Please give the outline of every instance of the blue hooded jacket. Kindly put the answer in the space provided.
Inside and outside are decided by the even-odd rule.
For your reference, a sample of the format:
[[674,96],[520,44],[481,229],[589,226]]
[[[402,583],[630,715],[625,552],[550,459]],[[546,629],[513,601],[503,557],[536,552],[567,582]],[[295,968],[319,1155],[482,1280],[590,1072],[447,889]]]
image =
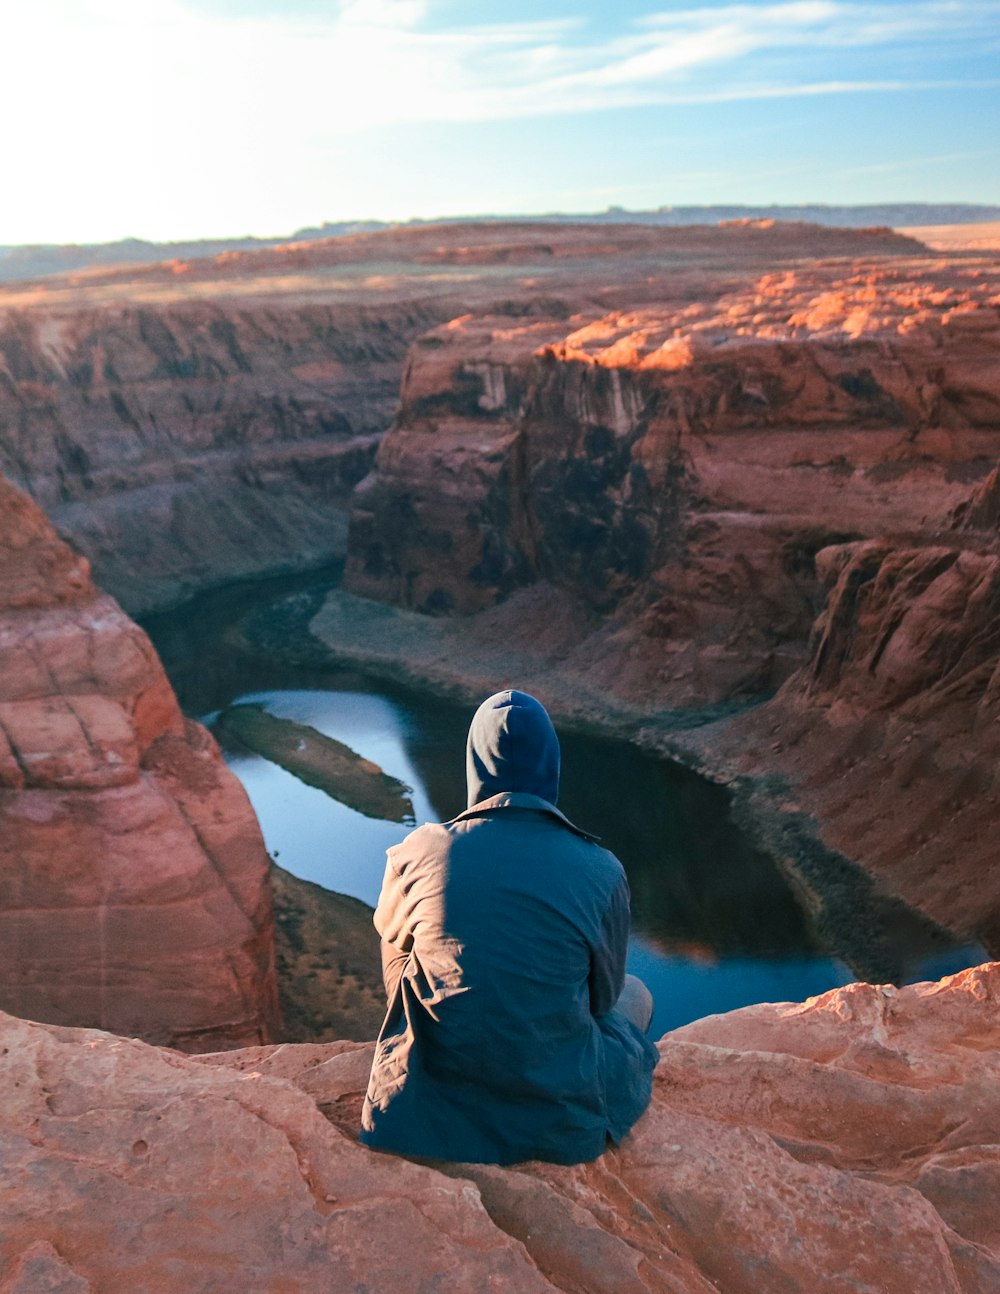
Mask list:
[[511,1163],[535,1158],[569,1165],[592,1159],[624,1135],[648,1104],[657,1052],[650,1042],[614,1008],[622,988],[629,926],[629,892],[621,863],[557,810],[560,747],[549,717],[539,702],[522,692],[504,691],[487,699],[473,717],[467,748],[468,809],[449,823],[423,825],[390,850],[375,922],[381,936],[388,1011],[376,1048],[362,1120],[361,1140],[370,1146],[423,1157],[483,1163]]

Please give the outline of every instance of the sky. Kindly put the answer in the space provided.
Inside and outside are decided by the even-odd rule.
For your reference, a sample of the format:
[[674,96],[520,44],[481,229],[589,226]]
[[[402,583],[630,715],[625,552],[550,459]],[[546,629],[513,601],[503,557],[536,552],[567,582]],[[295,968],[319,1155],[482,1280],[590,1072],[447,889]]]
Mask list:
[[601,0],[32,0],[0,0],[0,119],[5,123],[0,184],[0,244],[281,235],[324,221],[643,208],[685,204],[856,203],[900,201],[1000,203],[1000,0],[766,0],[762,2]]

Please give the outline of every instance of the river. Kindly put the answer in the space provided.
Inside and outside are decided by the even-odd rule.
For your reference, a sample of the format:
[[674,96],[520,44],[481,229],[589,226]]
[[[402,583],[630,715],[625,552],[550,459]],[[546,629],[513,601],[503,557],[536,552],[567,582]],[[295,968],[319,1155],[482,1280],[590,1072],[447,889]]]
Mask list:
[[[825,948],[790,886],[771,860],[754,850],[729,819],[725,791],[675,764],[641,753],[627,743],[564,731],[561,807],[577,824],[600,837],[622,860],[632,889],[633,926],[627,967],[647,981],[656,1001],[653,1036],[699,1017],[762,1001],[797,1001],[857,978],[833,948]],[[248,610],[288,588],[288,581],[265,581],[203,595],[182,609],[145,621],[185,711],[209,724],[233,702],[259,702],[273,715],[303,723],[335,738],[411,787],[415,820],[444,821],[464,808],[464,745],[472,709],[341,669],[308,670],[257,657],[226,638],[228,629]],[[409,827],[365,817],[217,732],[228,764],[245,785],[272,856],[291,873],[375,905],[387,847],[402,839]],[[918,923],[912,932],[893,932],[907,980],[934,978],[980,960],[979,950],[928,939]]]

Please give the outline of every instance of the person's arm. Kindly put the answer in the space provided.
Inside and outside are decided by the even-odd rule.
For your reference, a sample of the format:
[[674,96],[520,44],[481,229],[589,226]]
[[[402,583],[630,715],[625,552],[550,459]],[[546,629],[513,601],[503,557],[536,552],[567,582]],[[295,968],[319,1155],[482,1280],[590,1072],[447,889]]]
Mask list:
[[615,1006],[624,986],[626,954],[630,927],[630,894],[627,881],[623,873],[619,884],[612,896],[602,920],[598,944],[592,951],[589,984],[591,1013],[595,1016],[603,1016]]
[[398,986],[408,959],[409,954],[383,938],[380,942],[382,968],[382,975],[387,1001],[391,1001]]
[[373,923],[380,936],[382,973],[387,999],[391,1000],[398,985],[412,946],[412,936],[407,923],[407,910],[402,878],[395,868],[391,851],[387,854],[387,861],[380,895],[373,919]]

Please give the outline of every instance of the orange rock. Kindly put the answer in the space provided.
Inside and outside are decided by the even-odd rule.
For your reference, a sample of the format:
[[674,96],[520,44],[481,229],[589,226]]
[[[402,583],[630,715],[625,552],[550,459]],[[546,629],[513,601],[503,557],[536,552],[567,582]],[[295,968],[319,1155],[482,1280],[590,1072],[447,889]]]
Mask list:
[[[828,543],[891,533],[933,532],[963,500],[996,446],[999,276],[995,266],[974,272],[926,259],[893,266],[829,261],[736,281],[704,278],[696,303],[661,287],[661,298],[602,313],[589,306],[567,317],[464,315],[422,337],[412,348],[404,375],[400,414],[378,449],[374,471],[355,495],[344,585],[353,592],[427,613],[482,613],[528,585],[547,583],[578,599],[602,626],[567,666],[600,675],[619,697],[675,708],[701,707],[773,691],[804,658],[816,593],[812,557]],[[521,639],[530,644],[540,627],[526,622]]]
[[816,556],[827,599],[814,625],[810,659],[768,704],[692,741],[731,769],[752,778],[763,768],[780,772],[791,785],[797,805],[819,822],[825,844],[855,860],[911,905],[962,937],[979,940],[994,955],[1000,948],[1000,874],[993,865],[992,843],[996,830],[1000,739],[1000,554],[932,544],[916,547],[881,539],[827,548]]
[[148,637],[88,581],[84,564],[60,541],[36,505],[0,477],[0,1004],[5,1009],[56,1023],[96,1025],[186,1048],[240,1044],[272,1037],[277,1021],[268,859],[248,800],[205,730],[184,720]]
[[[743,283],[720,310],[738,332],[744,321],[746,293],[764,269],[826,256],[898,261],[922,252],[918,243],[887,230],[842,230],[803,225],[671,228],[494,222],[391,230],[160,264],[103,266],[23,283],[0,283],[0,469],[26,487],[78,549],[92,558],[101,583],[134,612],[177,602],[207,583],[341,558],[350,490],[370,469],[375,443],[394,416],[407,346],[430,327],[474,310],[508,318],[569,319],[580,306],[591,316],[614,311],[604,346],[593,336],[576,353],[586,362],[630,364],[648,360],[663,337],[645,338],[645,322],[635,309],[654,303],[653,334],[667,304],[682,312],[700,297],[689,322],[710,327],[719,291]],[[681,350],[665,348],[653,363],[675,368]],[[498,408],[498,386],[485,384],[482,399]]]
[[[86,282],[74,288],[51,286],[20,297],[0,284],[0,471],[24,486],[74,544],[94,562],[101,583],[135,611],[176,603],[205,583],[334,559],[342,549],[346,504],[351,488],[370,467],[376,434],[390,421],[397,396],[399,373],[408,342],[447,313],[424,303],[329,303],[279,291],[269,305],[195,301],[94,301]],[[63,550],[79,579],[86,579],[87,563]],[[39,596],[31,571],[22,597]],[[45,560],[37,547],[31,562]]]
[[1000,1239],[995,1206],[1000,1135],[1000,964],[990,964],[943,981],[902,990],[855,984],[801,1004],[767,1004],[697,1022],[663,1038],[652,1105],[626,1141],[591,1164],[570,1168],[534,1163],[516,1166],[422,1165],[367,1151],[356,1142],[359,1106],[372,1056],[371,1044],[285,1045],[188,1058],[113,1036],[0,1019],[0,1139],[8,1170],[0,1184],[0,1290],[25,1294],[58,1277],[66,1290],[258,1292],[407,1287],[415,1293],[488,1289],[586,1294],[891,1294],[986,1294],[1000,1287]]

